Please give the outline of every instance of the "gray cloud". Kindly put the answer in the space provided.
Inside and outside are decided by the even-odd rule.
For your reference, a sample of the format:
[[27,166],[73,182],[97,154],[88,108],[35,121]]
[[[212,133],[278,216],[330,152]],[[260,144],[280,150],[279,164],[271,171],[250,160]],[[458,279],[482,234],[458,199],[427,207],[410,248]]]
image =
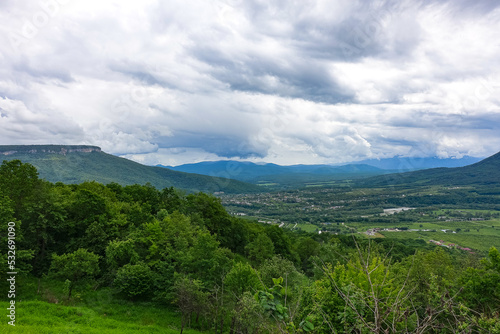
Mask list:
[[301,2],[280,0],[224,1],[105,1],[71,2],[54,0],[50,9],[33,0],[0,3],[0,43],[5,46],[0,51],[0,139],[3,144],[37,143],[95,144],[107,151],[150,163],[175,164],[209,159],[230,158],[283,163],[332,163],[396,155],[407,156],[458,156],[466,154],[483,156],[497,152],[500,147],[500,59],[500,9],[497,1],[401,1],[321,0]]

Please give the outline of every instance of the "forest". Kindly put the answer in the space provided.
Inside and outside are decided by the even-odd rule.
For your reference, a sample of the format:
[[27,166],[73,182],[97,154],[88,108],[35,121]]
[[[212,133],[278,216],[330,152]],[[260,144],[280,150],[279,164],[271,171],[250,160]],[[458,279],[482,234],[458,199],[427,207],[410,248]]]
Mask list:
[[124,186],[114,183],[85,182],[78,184],[51,183],[40,178],[35,167],[17,160],[3,162],[0,168],[0,242],[2,279],[10,272],[9,228],[15,229],[16,309],[16,325],[8,324],[7,309],[12,298],[8,297],[9,280],[1,280],[2,332],[11,333],[254,333],[500,333],[500,252],[493,246],[484,253],[468,253],[431,244],[425,241],[384,238],[370,239],[353,234],[313,233],[284,229],[274,224],[264,224],[227,213],[220,198],[200,192],[190,193],[171,187],[160,190],[149,184]]

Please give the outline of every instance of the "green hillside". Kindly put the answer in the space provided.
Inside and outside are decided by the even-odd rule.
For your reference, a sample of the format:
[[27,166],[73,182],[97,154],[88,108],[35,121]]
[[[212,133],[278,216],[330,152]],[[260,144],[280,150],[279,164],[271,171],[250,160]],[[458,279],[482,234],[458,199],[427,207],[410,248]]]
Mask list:
[[358,186],[367,187],[391,185],[442,185],[451,186],[480,185],[496,185],[500,183],[500,152],[494,155],[474,164],[462,167],[452,168],[436,168],[418,171],[396,174],[391,174],[380,176],[358,181]]
[[257,186],[234,180],[174,171],[164,168],[147,166],[122,158],[102,152],[98,147],[92,146],[33,145],[27,146],[0,146],[0,161],[18,159],[25,163],[29,163],[35,166],[38,170],[40,177],[51,182],[61,182],[69,184],[74,184],[86,181],[95,181],[106,184],[114,182],[124,185],[149,183],[160,189],[171,186],[191,191],[238,193],[258,191],[262,189]]

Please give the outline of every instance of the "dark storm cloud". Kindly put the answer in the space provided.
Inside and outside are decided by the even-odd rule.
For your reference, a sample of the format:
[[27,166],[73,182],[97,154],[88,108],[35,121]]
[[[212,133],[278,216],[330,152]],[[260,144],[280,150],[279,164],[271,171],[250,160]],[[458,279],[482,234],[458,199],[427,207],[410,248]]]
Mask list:
[[311,100],[319,102],[334,103],[346,102],[353,100],[353,94],[342,88],[330,74],[325,66],[319,63],[309,63],[295,60],[293,55],[278,59],[256,54],[246,54],[243,58],[235,59],[220,53],[218,49],[197,47],[191,52],[196,58],[211,65],[213,69],[210,73],[216,79],[228,84],[234,90],[267,94]]
[[159,147],[169,149],[180,147],[194,149],[202,149],[207,152],[210,152],[218,156],[228,158],[232,158],[236,157],[244,159],[251,158],[264,158],[268,153],[267,149],[260,149],[250,144],[246,138],[240,138],[236,136],[213,135],[183,131],[178,131],[173,136],[167,137],[157,138],[156,143]]

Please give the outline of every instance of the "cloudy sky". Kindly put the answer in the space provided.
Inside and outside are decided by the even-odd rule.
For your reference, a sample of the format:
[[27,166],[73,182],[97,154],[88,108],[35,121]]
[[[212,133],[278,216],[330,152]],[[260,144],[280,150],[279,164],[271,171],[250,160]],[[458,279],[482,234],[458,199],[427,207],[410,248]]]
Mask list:
[[282,164],[309,163],[338,163],[395,156],[484,157],[500,151],[500,3],[496,0],[385,1],[327,0],[140,0],[0,0],[0,144],[88,144],[100,146],[104,151],[149,164],[175,165],[200,161],[226,159],[274,162]]

